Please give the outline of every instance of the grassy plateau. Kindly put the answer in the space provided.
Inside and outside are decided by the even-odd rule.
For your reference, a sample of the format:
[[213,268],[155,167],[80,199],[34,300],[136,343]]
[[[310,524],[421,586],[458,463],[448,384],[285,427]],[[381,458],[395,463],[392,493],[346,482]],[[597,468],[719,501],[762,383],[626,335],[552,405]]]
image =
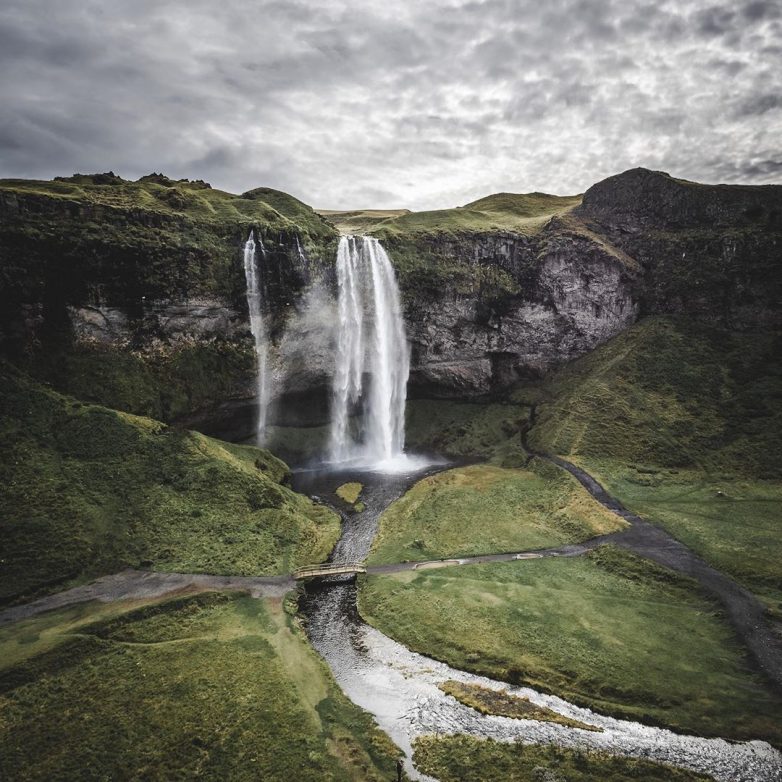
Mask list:
[[547,463],[535,459],[528,469],[512,469],[489,465],[459,467],[424,478],[382,514],[379,529],[368,560],[371,564],[379,564],[544,548],[568,542],[574,542],[622,529],[624,522],[601,506],[569,475]]
[[335,782],[393,779],[396,749],[369,717],[345,697],[280,601],[206,593],[160,602],[102,605],[88,604],[0,628],[0,778],[7,780],[160,780],[185,779],[226,780],[331,780]]

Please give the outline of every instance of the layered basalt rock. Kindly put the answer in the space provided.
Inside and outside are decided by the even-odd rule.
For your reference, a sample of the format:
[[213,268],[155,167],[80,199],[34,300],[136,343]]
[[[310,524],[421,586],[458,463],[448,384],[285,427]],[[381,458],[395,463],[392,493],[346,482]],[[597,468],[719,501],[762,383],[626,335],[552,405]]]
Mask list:
[[[274,405],[271,424],[318,425],[328,420],[336,322],[334,265],[337,231],[298,200],[263,188],[238,197],[206,191],[199,184],[152,180],[129,184],[115,178],[102,184],[69,181],[50,185],[63,191],[47,193],[48,183],[0,183],[0,246],[2,351],[10,355],[102,348],[104,355],[127,351],[143,364],[146,356],[167,357],[159,389],[144,396],[162,399],[151,408],[130,406],[133,412],[203,416],[227,399],[206,398],[189,387],[220,364],[214,345],[229,344],[251,356],[252,344],[244,295],[242,247],[251,226],[265,245],[261,261],[270,328]],[[410,395],[473,398],[498,393],[519,379],[538,376],[589,351],[649,313],[685,313],[740,328],[775,327],[779,324],[782,244],[782,187],[705,186],[677,180],[658,172],[636,169],[600,182],[587,191],[580,206],[540,222],[527,232],[494,228],[455,231],[391,231],[382,239],[399,275],[412,354]],[[231,389],[230,408],[252,411],[253,373],[249,358],[225,363],[226,376],[214,389]],[[192,368],[193,356],[202,348],[213,354],[197,373]],[[178,404],[166,406],[164,380],[178,387]],[[182,371],[175,355],[186,348],[190,364]]]

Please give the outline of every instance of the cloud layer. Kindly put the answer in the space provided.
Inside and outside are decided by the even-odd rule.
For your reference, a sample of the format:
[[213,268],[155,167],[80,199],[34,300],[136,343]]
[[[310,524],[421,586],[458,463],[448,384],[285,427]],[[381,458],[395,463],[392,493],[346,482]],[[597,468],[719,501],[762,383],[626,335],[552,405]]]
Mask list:
[[113,170],[129,178],[160,170],[173,177],[203,178],[234,193],[262,185],[283,189],[316,206],[336,208],[386,207],[431,208],[457,205],[496,191],[574,193],[608,175],[639,165],[702,181],[779,182],[782,176],[782,4],[776,0],[659,2],[655,0],[451,0],[414,1],[190,0],[7,0],[0,9],[0,175],[46,178],[59,174]]

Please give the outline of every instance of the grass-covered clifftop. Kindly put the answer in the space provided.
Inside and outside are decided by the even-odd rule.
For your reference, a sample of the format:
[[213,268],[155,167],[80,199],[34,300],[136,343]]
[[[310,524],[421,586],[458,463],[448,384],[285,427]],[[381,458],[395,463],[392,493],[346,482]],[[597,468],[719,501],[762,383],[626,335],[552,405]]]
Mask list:
[[37,384],[6,365],[0,375],[0,436],[3,442],[0,471],[0,601],[17,600],[131,565],[171,571],[256,575],[288,572],[298,565],[325,559],[340,532],[337,515],[286,488],[287,466],[267,452],[252,447],[228,445],[196,433],[171,429],[156,421],[82,403]]
[[143,297],[148,300],[185,299],[207,294],[240,300],[244,285],[240,250],[252,227],[264,237],[270,252],[298,236],[304,247],[319,251],[333,240],[335,232],[317,213],[290,195],[263,187],[240,195],[219,191],[202,182],[176,181],[154,174],[131,183],[111,174],[78,175],[53,181],[0,180],[0,289],[15,302],[66,301],[70,303],[100,300],[111,305],[139,306]]

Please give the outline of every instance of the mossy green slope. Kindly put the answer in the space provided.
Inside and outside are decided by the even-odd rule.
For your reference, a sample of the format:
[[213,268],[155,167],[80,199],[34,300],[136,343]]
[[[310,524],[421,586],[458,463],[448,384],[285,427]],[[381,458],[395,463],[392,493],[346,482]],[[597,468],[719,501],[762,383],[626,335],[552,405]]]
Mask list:
[[718,568],[740,580],[765,599],[774,610],[782,613],[782,575],[778,566],[782,555],[782,523],[778,510],[782,484],[782,343],[776,332],[731,332],[682,319],[653,318],[644,320],[590,354],[555,373],[542,389],[535,425],[528,436],[532,447],[566,456],[592,473],[630,509],[663,526]]
[[72,303],[98,298],[112,304],[138,304],[143,296],[150,300],[181,299],[201,295],[217,295],[238,301],[242,292],[243,277],[237,254],[252,227],[267,235],[268,250],[274,250],[276,239],[296,234],[304,246],[321,250],[333,242],[337,232],[310,208],[287,194],[261,188],[238,196],[206,187],[201,183],[151,177],[134,182],[96,176],[71,178],[62,181],[0,180],[0,206],[4,215],[0,232],[0,282],[11,302],[39,302],[54,298]]
[[527,469],[510,469],[489,465],[477,465],[452,469],[422,479],[383,513],[368,561],[373,564],[380,564],[538,549],[581,540],[622,529],[625,523],[598,503],[570,476],[552,465],[537,460]]
[[692,321],[668,317],[656,317],[643,320],[586,356],[556,372],[546,384],[537,412],[537,422],[529,437],[531,444],[562,455],[607,456],[669,467],[696,467],[707,470],[724,470],[753,477],[782,478],[782,339],[775,331],[744,333],[720,329]]
[[140,607],[128,612],[128,606],[104,607],[82,607],[80,617],[64,611],[47,617],[50,649],[39,653],[35,645],[42,618],[0,629],[0,641],[17,648],[13,663],[0,662],[0,698],[4,718],[0,722],[0,777],[9,780],[199,779],[214,780],[330,780],[336,782],[392,779],[397,750],[367,714],[348,701],[279,601],[209,593]]
[[0,595],[3,600],[17,599],[128,566],[144,565],[160,570],[254,575],[288,572],[298,565],[325,559],[339,533],[338,516],[285,487],[287,467],[269,453],[252,447],[234,446],[191,432],[168,429],[162,423],[79,402],[40,386],[6,365],[0,376],[0,425],[3,447],[0,463],[0,504],[2,560]]
[[200,342],[189,341],[162,349],[141,352],[95,343],[81,343],[75,346],[65,345],[60,349],[39,351],[29,360],[23,360],[19,363],[26,371],[65,394],[71,395],[81,400],[168,422],[182,419],[226,399],[240,398],[246,394],[256,372],[256,360],[252,343],[245,340],[214,339]]
[[379,225],[385,222],[410,213],[408,209],[388,210],[378,210],[374,209],[360,210],[337,210],[320,209],[315,210],[343,234],[363,235],[370,232]]
[[361,588],[359,605],[363,618],[410,648],[464,670],[542,689],[603,713],[702,735],[738,739],[766,739],[779,746],[782,742],[782,730],[777,719],[782,701],[754,670],[728,624],[713,603],[700,594],[695,583],[677,576],[670,571],[618,549],[603,547],[583,557],[539,559],[368,577]]

